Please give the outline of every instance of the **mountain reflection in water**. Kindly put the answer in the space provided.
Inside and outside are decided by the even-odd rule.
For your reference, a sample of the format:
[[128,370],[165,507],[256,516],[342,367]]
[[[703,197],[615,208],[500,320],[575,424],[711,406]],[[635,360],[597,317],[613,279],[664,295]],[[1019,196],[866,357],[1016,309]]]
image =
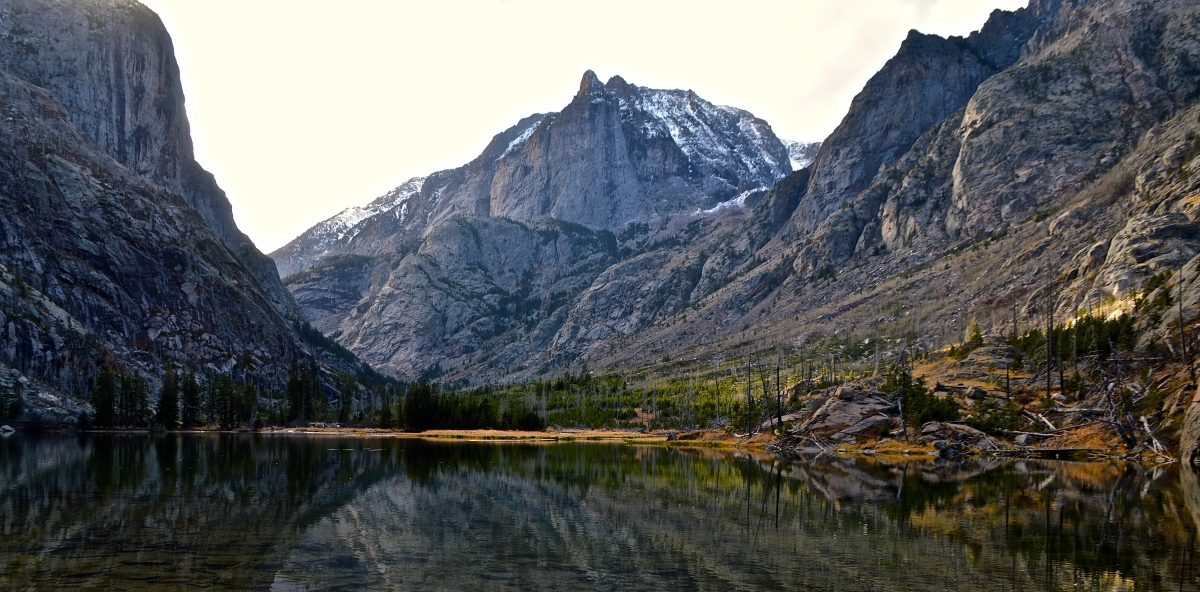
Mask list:
[[503,444],[322,436],[205,434],[201,435],[15,436],[0,440],[0,589],[486,589],[553,590],[575,589],[1060,590],[1200,590],[1194,539],[1200,514],[1200,481],[1192,471],[1124,464],[985,460],[953,465],[837,458],[781,459],[767,455],[605,444]]

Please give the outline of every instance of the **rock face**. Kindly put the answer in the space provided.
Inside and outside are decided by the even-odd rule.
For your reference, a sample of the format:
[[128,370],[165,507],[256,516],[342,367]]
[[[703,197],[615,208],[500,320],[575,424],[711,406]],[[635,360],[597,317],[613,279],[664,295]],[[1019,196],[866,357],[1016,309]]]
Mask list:
[[261,253],[235,225],[230,204],[213,177],[194,160],[189,124],[171,39],[157,15],[134,0],[103,2],[96,0],[5,0],[0,3],[0,68],[15,77],[45,89],[66,108],[68,119],[94,141],[103,151],[137,175],[180,195],[248,269],[279,308],[293,312],[296,307],[280,284],[272,261]]
[[1035,5],[1015,12],[995,11],[982,29],[965,39],[954,37],[948,39],[912,31],[897,53],[868,83],[852,103],[849,113],[825,142],[814,164],[807,197],[796,212],[794,223],[801,232],[814,229],[842,205],[868,186],[882,167],[888,167],[905,154],[922,135],[967,103],[982,82],[1011,65],[1019,57],[1021,49],[1056,7]]
[[187,122],[169,38],[154,14],[134,2],[2,0],[0,8],[0,154],[0,375],[0,396],[20,402],[24,423],[70,423],[88,409],[80,401],[103,365],[141,374],[154,383],[167,363],[216,373],[251,366],[263,387],[281,389],[290,360],[312,358],[287,317],[296,309],[289,293],[283,292],[274,268],[234,226],[227,201],[210,176],[192,160]]

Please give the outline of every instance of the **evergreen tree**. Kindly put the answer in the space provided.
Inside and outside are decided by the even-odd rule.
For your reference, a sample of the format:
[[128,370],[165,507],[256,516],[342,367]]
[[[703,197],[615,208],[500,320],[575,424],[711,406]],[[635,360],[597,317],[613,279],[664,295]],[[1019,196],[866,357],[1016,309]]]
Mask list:
[[379,416],[379,427],[385,429],[391,428],[393,424],[392,407],[390,400],[385,391],[381,398],[381,406]]
[[220,424],[219,407],[218,381],[215,377],[207,380],[204,386],[205,415],[204,420],[206,425]]
[[242,387],[238,406],[237,421],[239,425],[252,423],[257,410],[258,396],[257,388],[251,383],[244,383]]
[[113,427],[116,421],[115,412],[116,401],[118,396],[117,377],[112,371],[106,369],[101,372],[92,393],[91,402],[95,412],[94,422],[97,427]]
[[127,395],[130,400],[129,406],[131,413],[128,423],[131,427],[143,427],[148,425],[150,420],[149,385],[145,378],[139,375],[135,374],[130,377],[130,389]]
[[422,431],[436,427],[438,406],[435,387],[427,382],[422,381],[410,387],[406,400],[404,412],[407,429],[411,431]]
[[297,362],[294,359],[290,368],[287,389],[288,412],[287,417],[289,422],[304,419],[305,415],[304,394],[304,386],[300,374]]
[[192,428],[198,426],[200,421],[201,403],[201,388],[194,373],[189,373],[182,386],[182,423],[184,428]]
[[338,423],[342,424],[346,424],[350,422],[351,404],[352,398],[348,392],[349,388],[344,386],[344,390],[340,397],[340,401],[338,419]]
[[169,429],[176,429],[179,418],[179,384],[178,377],[172,366],[168,365],[164,375],[156,413],[155,424]]
[[121,426],[128,427],[131,423],[134,413],[134,393],[133,376],[128,374],[121,373],[119,376],[119,387],[117,397],[117,412],[116,425]]
[[301,419],[306,422],[313,421],[316,417],[316,410],[313,380],[310,372],[304,371],[301,374],[301,396],[302,402],[301,415]]
[[230,377],[222,375],[217,377],[212,381],[213,385],[211,389],[213,401],[212,407],[213,419],[223,428],[228,429],[236,427],[237,396],[234,383]]

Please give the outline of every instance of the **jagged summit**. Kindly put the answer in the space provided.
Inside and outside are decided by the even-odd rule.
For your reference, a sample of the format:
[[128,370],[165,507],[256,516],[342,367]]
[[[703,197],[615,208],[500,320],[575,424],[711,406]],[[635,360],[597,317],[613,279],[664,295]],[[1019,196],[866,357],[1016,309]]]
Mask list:
[[600,80],[593,70],[588,69],[583,76],[576,97],[587,97],[593,94],[602,94],[604,90],[605,86]]
[[646,221],[675,213],[705,211],[756,191],[764,191],[793,169],[788,148],[775,136],[768,123],[743,110],[712,104],[689,90],[660,90],[638,86],[614,75],[605,83],[590,69],[582,77],[578,93],[561,112],[531,115],[494,137],[478,158],[459,168],[430,174],[416,192],[396,190],[411,197],[400,219],[383,215],[393,210],[353,208],[313,227],[272,255],[284,277],[313,266],[332,254],[388,254],[411,237],[422,236],[441,224],[461,216],[502,217],[524,222],[553,219],[597,229],[618,229],[631,222]]

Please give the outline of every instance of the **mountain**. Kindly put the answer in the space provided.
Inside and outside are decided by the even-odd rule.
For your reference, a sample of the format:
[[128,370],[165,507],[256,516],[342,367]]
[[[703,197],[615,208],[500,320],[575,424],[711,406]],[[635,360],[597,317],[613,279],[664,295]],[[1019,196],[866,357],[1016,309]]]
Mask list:
[[[573,302],[589,290],[617,281],[622,291],[648,289],[664,293],[647,299],[638,314],[622,321],[633,331],[677,310],[687,300],[685,284],[694,282],[696,261],[678,261],[678,277],[654,269],[664,261],[637,262],[638,274],[658,275],[635,287],[631,275],[605,276],[656,239],[729,224],[791,170],[792,155],[765,122],[744,111],[710,104],[690,91],[647,89],[614,77],[604,84],[589,70],[573,100],[560,112],[530,116],[495,137],[480,156],[463,167],[412,180],[365,207],[349,209],[314,227],[272,255],[311,322],[372,363],[409,377],[461,368],[529,366],[529,357],[546,357],[540,364],[554,364],[553,343],[566,341],[562,330]],[[813,148],[798,144],[799,159]]]
[[168,364],[215,374],[237,371],[262,387],[282,390],[292,360],[311,365],[319,352],[298,335],[299,309],[279,280],[275,266],[236,228],[229,203],[211,176],[194,161],[179,77],[168,34],[155,14],[136,2],[121,0],[0,0],[0,244],[0,403],[19,407],[23,423],[72,423],[90,410],[82,401],[102,368],[140,374],[154,386]]
[[0,62],[10,75],[45,89],[67,108],[68,118],[114,158],[132,172],[182,196],[255,277],[277,306],[292,313],[297,308],[279,284],[274,266],[235,225],[230,204],[212,176],[195,161],[179,74],[170,37],[156,14],[133,0],[71,2],[64,0],[6,0],[2,5],[5,34],[0,40]]
[[[764,121],[745,111],[711,104],[690,91],[647,89],[614,77],[604,84],[590,71],[585,74],[577,94],[560,113],[534,114],[494,137],[480,156],[465,166],[408,181],[366,207],[349,209],[310,229],[272,255],[283,275],[291,275],[313,266],[327,256],[341,254],[377,255],[396,251],[399,244],[457,216],[492,216],[526,222],[553,219],[599,229],[615,230],[633,222],[647,222],[661,216],[710,208],[766,189],[791,170],[791,153]],[[387,216],[387,204],[404,202],[403,215]],[[799,152],[811,151],[810,145],[798,145]],[[340,230],[353,220],[354,231]],[[419,198],[409,201],[419,185]]]
[[[913,32],[853,101],[845,118],[801,171],[782,164],[805,152],[797,145],[766,143],[759,159],[741,159],[746,150],[687,151],[668,124],[639,125],[629,106],[647,105],[618,78],[601,85],[589,75],[562,114],[534,115],[498,136],[479,159],[460,169],[429,175],[402,225],[385,215],[329,248],[304,250],[303,239],[272,255],[295,274],[287,283],[303,309],[344,346],[401,375],[478,381],[535,378],[585,360],[591,368],[630,371],[685,358],[718,359],[770,345],[806,346],[816,342],[860,343],[873,335],[906,335],[924,349],[955,342],[974,318],[988,331],[1028,322],[1051,302],[1057,319],[1083,309],[1105,314],[1134,308],[1134,296],[1156,273],[1185,271],[1167,285],[1183,288],[1185,322],[1194,322],[1200,291],[1196,278],[1195,157],[1200,49],[1192,33],[1200,8],[1187,1],[1144,2],[1032,0],[1026,9],[993,12],[980,30],[968,36],[944,38]],[[677,154],[721,154],[731,175],[715,164],[686,176]],[[1139,320],[1141,335],[1169,337],[1168,318]],[[771,163],[771,183],[747,175]],[[659,183],[687,188],[676,194],[656,190]],[[753,134],[720,145],[745,145]],[[644,116],[669,112],[639,108]]]
[[[981,31],[968,38],[939,40],[914,33],[854,101],[842,125],[825,141],[806,181],[791,175],[771,190],[736,236],[746,236],[766,226],[779,228],[724,266],[727,270],[745,260],[729,282],[676,321],[639,335],[611,354],[589,357],[590,367],[617,367],[634,363],[640,350],[711,357],[730,347],[773,343],[810,344],[817,339],[855,340],[881,335],[907,335],[925,349],[959,341],[971,318],[997,333],[1016,323],[1025,328],[1049,307],[1060,321],[1082,310],[1104,315],[1132,311],[1150,277],[1168,272],[1177,274],[1162,290],[1182,288],[1185,324],[1196,319],[1196,242],[1194,156],[1198,87],[1194,64],[1200,64],[1200,47],[1186,25],[1200,14],[1200,7],[1188,2],[1125,3],[1096,0],[1076,3],[1035,2],[1013,13],[995,12]],[[1151,315],[1138,323],[1145,340],[1170,338],[1169,318]],[[961,78],[951,87],[932,86],[916,74],[945,71],[938,84]],[[701,343],[694,335],[715,336]]]
[[787,148],[792,169],[796,171],[806,168],[814,162],[820,150],[821,142],[803,142],[784,140],[784,143]]

